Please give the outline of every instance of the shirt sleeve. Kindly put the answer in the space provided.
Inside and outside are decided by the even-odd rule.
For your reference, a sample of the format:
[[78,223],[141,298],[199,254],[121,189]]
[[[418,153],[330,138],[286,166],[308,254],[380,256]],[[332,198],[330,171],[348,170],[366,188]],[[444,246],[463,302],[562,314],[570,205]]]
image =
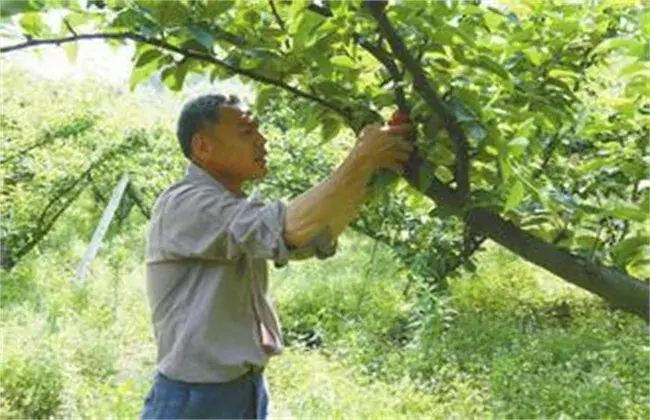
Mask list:
[[[329,229],[325,229],[320,232],[307,244],[301,247],[288,247],[288,260],[303,260],[314,256],[321,260],[329,258],[335,255],[338,247],[338,240],[332,238]],[[284,267],[287,263],[287,261],[275,261],[276,268]]]
[[279,199],[266,204],[255,198],[241,198],[213,188],[192,186],[183,189],[172,195],[161,205],[158,232],[158,244],[161,254],[165,259],[192,258],[214,260],[235,260],[245,255],[251,258],[273,260],[277,266],[285,266],[289,259],[300,259],[309,257],[310,252],[316,256],[328,254],[332,250],[324,249],[319,245],[325,236],[317,236],[307,247],[289,249],[284,240],[284,231],[286,212],[286,207]]

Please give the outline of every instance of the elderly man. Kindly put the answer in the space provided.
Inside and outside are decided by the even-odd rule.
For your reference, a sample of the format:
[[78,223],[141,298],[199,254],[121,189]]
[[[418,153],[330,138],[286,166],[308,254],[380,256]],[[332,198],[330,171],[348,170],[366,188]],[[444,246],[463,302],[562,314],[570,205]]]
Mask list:
[[281,329],[268,296],[267,260],[283,266],[289,260],[316,256],[322,259],[334,254],[338,236],[355,216],[365,197],[366,188],[373,173],[382,168],[401,172],[412,148],[406,138],[409,126],[390,127],[376,124],[365,127],[345,160],[327,179],[285,205],[280,200],[264,203],[243,193],[242,186],[247,181],[264,177],[266,173],[266,139],[259,131],[251,115],[243,109],[236,98],[219,95],[205,95],[188,102],[182,110],[178,121],[177,134],[183,154],[191,161],[184,177],[165,190],[156,202],[151,220],[146,255],[147,289],[158,352],[158,366],[153,386],[146,398],[141,418],[263,418],[267,417],[268,399],[263,372],[269,356],[281,353],[283,346]]

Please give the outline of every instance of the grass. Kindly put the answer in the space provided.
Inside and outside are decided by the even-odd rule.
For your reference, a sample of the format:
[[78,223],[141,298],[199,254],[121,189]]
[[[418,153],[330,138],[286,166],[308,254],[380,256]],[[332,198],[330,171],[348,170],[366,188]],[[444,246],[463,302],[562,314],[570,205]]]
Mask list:
[[[343,239],[337,256],[327,261],[300,262],[271,272],[272,289],[290,347],[270,363],[268,371],[273,413],[278,418],[537,418],[541,417],[586,418],[649,418],[650,383],[648,367],[648,335],[639,319],[610,310],[599,300],[493,246],[481,258],[477,274],[466,273],[452,283],[450,296],[427,300],[404,295],[405,275],[388,250],[381,247],[371,260],[372,243],[351,234]],[[84,287],[72,287],[71,279],[86,244],[71,237],[64,225],[51,235],[51,245],[64,237],[70,246],[44,248],[3,278],[1,291],[3,354],[0,369],[0,418],[136,418],[155,369],[155,351],[144,288],[144,268],[141,263],[142,223],[135,221],[124,230],[132,234],[112,237],[100,254]]]

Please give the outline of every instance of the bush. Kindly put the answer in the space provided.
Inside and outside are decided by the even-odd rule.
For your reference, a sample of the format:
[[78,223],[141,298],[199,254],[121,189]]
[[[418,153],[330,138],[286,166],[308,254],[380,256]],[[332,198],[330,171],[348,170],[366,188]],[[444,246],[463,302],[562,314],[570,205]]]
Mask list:
[[14,356],[4,360],[0,370],[0,384],[3,403],[7,406],[10,412],[14,412],[24,418],[47,418],[55,414],[61,402],[61,394],[64,384],[63,376],[58,364],[52,359],[37,357],[18,357]]

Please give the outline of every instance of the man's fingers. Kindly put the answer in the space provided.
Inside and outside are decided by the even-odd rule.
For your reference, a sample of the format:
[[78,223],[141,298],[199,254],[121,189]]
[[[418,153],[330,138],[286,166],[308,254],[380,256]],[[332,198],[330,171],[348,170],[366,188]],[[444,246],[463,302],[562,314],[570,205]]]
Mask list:
[[401,151],[409,152],[409,153],[413,151],[414,147],[411,141],[400,141],[396,144],[396,148]]
[[400,165],[406,164],[409,160],[410,154],[406,153],[400,153],[393,156],[393,162],[397,164],[402,164]]
[[385,168],[389,168],[396,171],[396,168],[403,168],[409,160],[410,154],[403,152],[399,152],[401,153],[396,153],[386,157],[386,159],[382,162],[381,162],[379,166]]
[[413,130],[413,126],[410,124],[403,124],[399,125],[395,125],[393,126],[389,125],[385,125],[381,127],[381,130],[391,135],[400,135],[400,136],[408,134]]
[[393,163],[391,164],[385,165],[384,168],[397,173],[397,174],[402,175],[404,174],[404,165],[399,163]]
[[393,138],[389,139],[389,148],[394,152],[407,152],[409,153],[413,151],[414,147],[412,142],[398,138]]

